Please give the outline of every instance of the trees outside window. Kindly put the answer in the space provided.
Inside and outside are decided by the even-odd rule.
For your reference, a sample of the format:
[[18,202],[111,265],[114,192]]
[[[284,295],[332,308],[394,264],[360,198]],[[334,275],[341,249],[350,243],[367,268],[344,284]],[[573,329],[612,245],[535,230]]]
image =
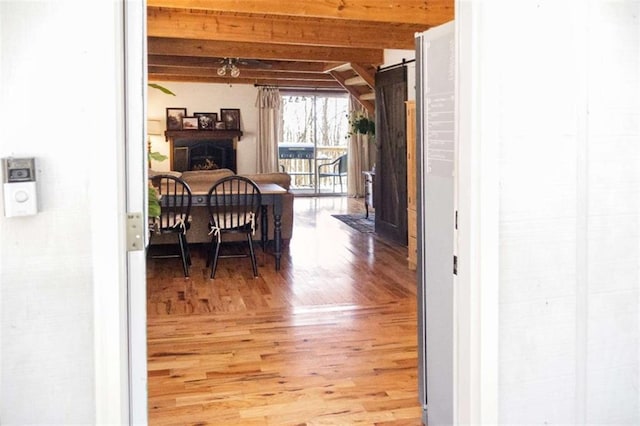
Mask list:
[[[316,174],[317,165],[330,161],[347,152],[347,146],[349,129],[348,112],[349,102],[346,94],[286,94],[281,97],[283,101],[280,146],[280,161],[281,167],[292,175],[292,187],[305,192],[332,192],[336,189],[329,182],[318,182]],[[290,157],[295,152],[303,152],[302,146],[307,153],[312,150],[312,158],[283,158],[285,150]]]

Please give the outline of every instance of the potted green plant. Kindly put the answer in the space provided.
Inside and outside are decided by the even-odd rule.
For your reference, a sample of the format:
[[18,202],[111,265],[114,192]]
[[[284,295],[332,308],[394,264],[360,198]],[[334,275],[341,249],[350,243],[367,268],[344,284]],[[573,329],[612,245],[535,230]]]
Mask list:
[[150,183],[148,186],[148,216],[151,218],[155,218],[160,217],[161,211],[161,207],[158,198],[157,190]]
[[[161,207],[158,198],[157,190],[149,182],[148,187],[148,216],[151,218],[159,217],[161,213]],[[169,158],[157,151],[152,152],[148,150],[148,159],[149,167],[151,167],[151,160],[161,162]],[[152,83],[148,83],[149,87],[159,90],[164,93],[172,96],[176,96],[172,91],[158,84]]]
[[155,89],[159,90],[164,93],[172,96],[176,96],[170,89],[166,88],[165,87],[155,83],[148,83],[148,86]]

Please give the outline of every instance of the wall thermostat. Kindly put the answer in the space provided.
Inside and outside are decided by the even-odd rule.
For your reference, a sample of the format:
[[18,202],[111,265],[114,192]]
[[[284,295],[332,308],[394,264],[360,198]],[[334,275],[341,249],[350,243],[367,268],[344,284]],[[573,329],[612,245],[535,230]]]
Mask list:
[[2,158],[3,182],[4,208],[4,213],[6,217],[34,215],[38,212],[36,181],[35,158]]

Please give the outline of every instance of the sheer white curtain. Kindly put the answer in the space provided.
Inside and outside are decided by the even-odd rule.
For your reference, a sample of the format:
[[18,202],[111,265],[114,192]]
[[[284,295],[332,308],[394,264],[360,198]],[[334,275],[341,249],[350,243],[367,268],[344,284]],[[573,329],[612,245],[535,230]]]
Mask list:
[[[375,151],[372,146],[373,144],[372,136],[358,133],[355,133],[350,136],[348,147],[348,182],[347,195],[351,197],[364,197],[364,179],[361,172],[370,170],[375,160]],[[350,110],[351,114],[358,113],[372,119],[366,110],[356,101],[350,96]]]
[[282,104],[280,92],[277,88],[267,87],[259,87],[256,105],[258,108],[258,124],[257,147],[257,173],[269,173],[278,171],[278,143],[281,132],[280,126],[281,120],[281,106]]

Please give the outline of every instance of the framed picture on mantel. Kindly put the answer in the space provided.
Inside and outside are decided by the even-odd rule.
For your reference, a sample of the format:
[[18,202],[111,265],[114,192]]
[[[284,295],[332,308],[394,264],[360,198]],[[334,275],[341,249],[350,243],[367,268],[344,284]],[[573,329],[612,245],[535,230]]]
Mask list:
[[218,113],[200,112],[195,112],[193,115],[198,118],[198,130],[214,130],[214,124],[218,119]]
[[196,117],[183,117],[182,122],[182,129],[185,130],[198,130],[198,118]]
[[187,108],[178,108],[172,107],[170,108],[166,108],[166,126],[167,130],[182,130],[183,119],[187,114]]
[[225,130],[240,130],[240,109],[220,109],[220,116],[221,121],[225,123]]

